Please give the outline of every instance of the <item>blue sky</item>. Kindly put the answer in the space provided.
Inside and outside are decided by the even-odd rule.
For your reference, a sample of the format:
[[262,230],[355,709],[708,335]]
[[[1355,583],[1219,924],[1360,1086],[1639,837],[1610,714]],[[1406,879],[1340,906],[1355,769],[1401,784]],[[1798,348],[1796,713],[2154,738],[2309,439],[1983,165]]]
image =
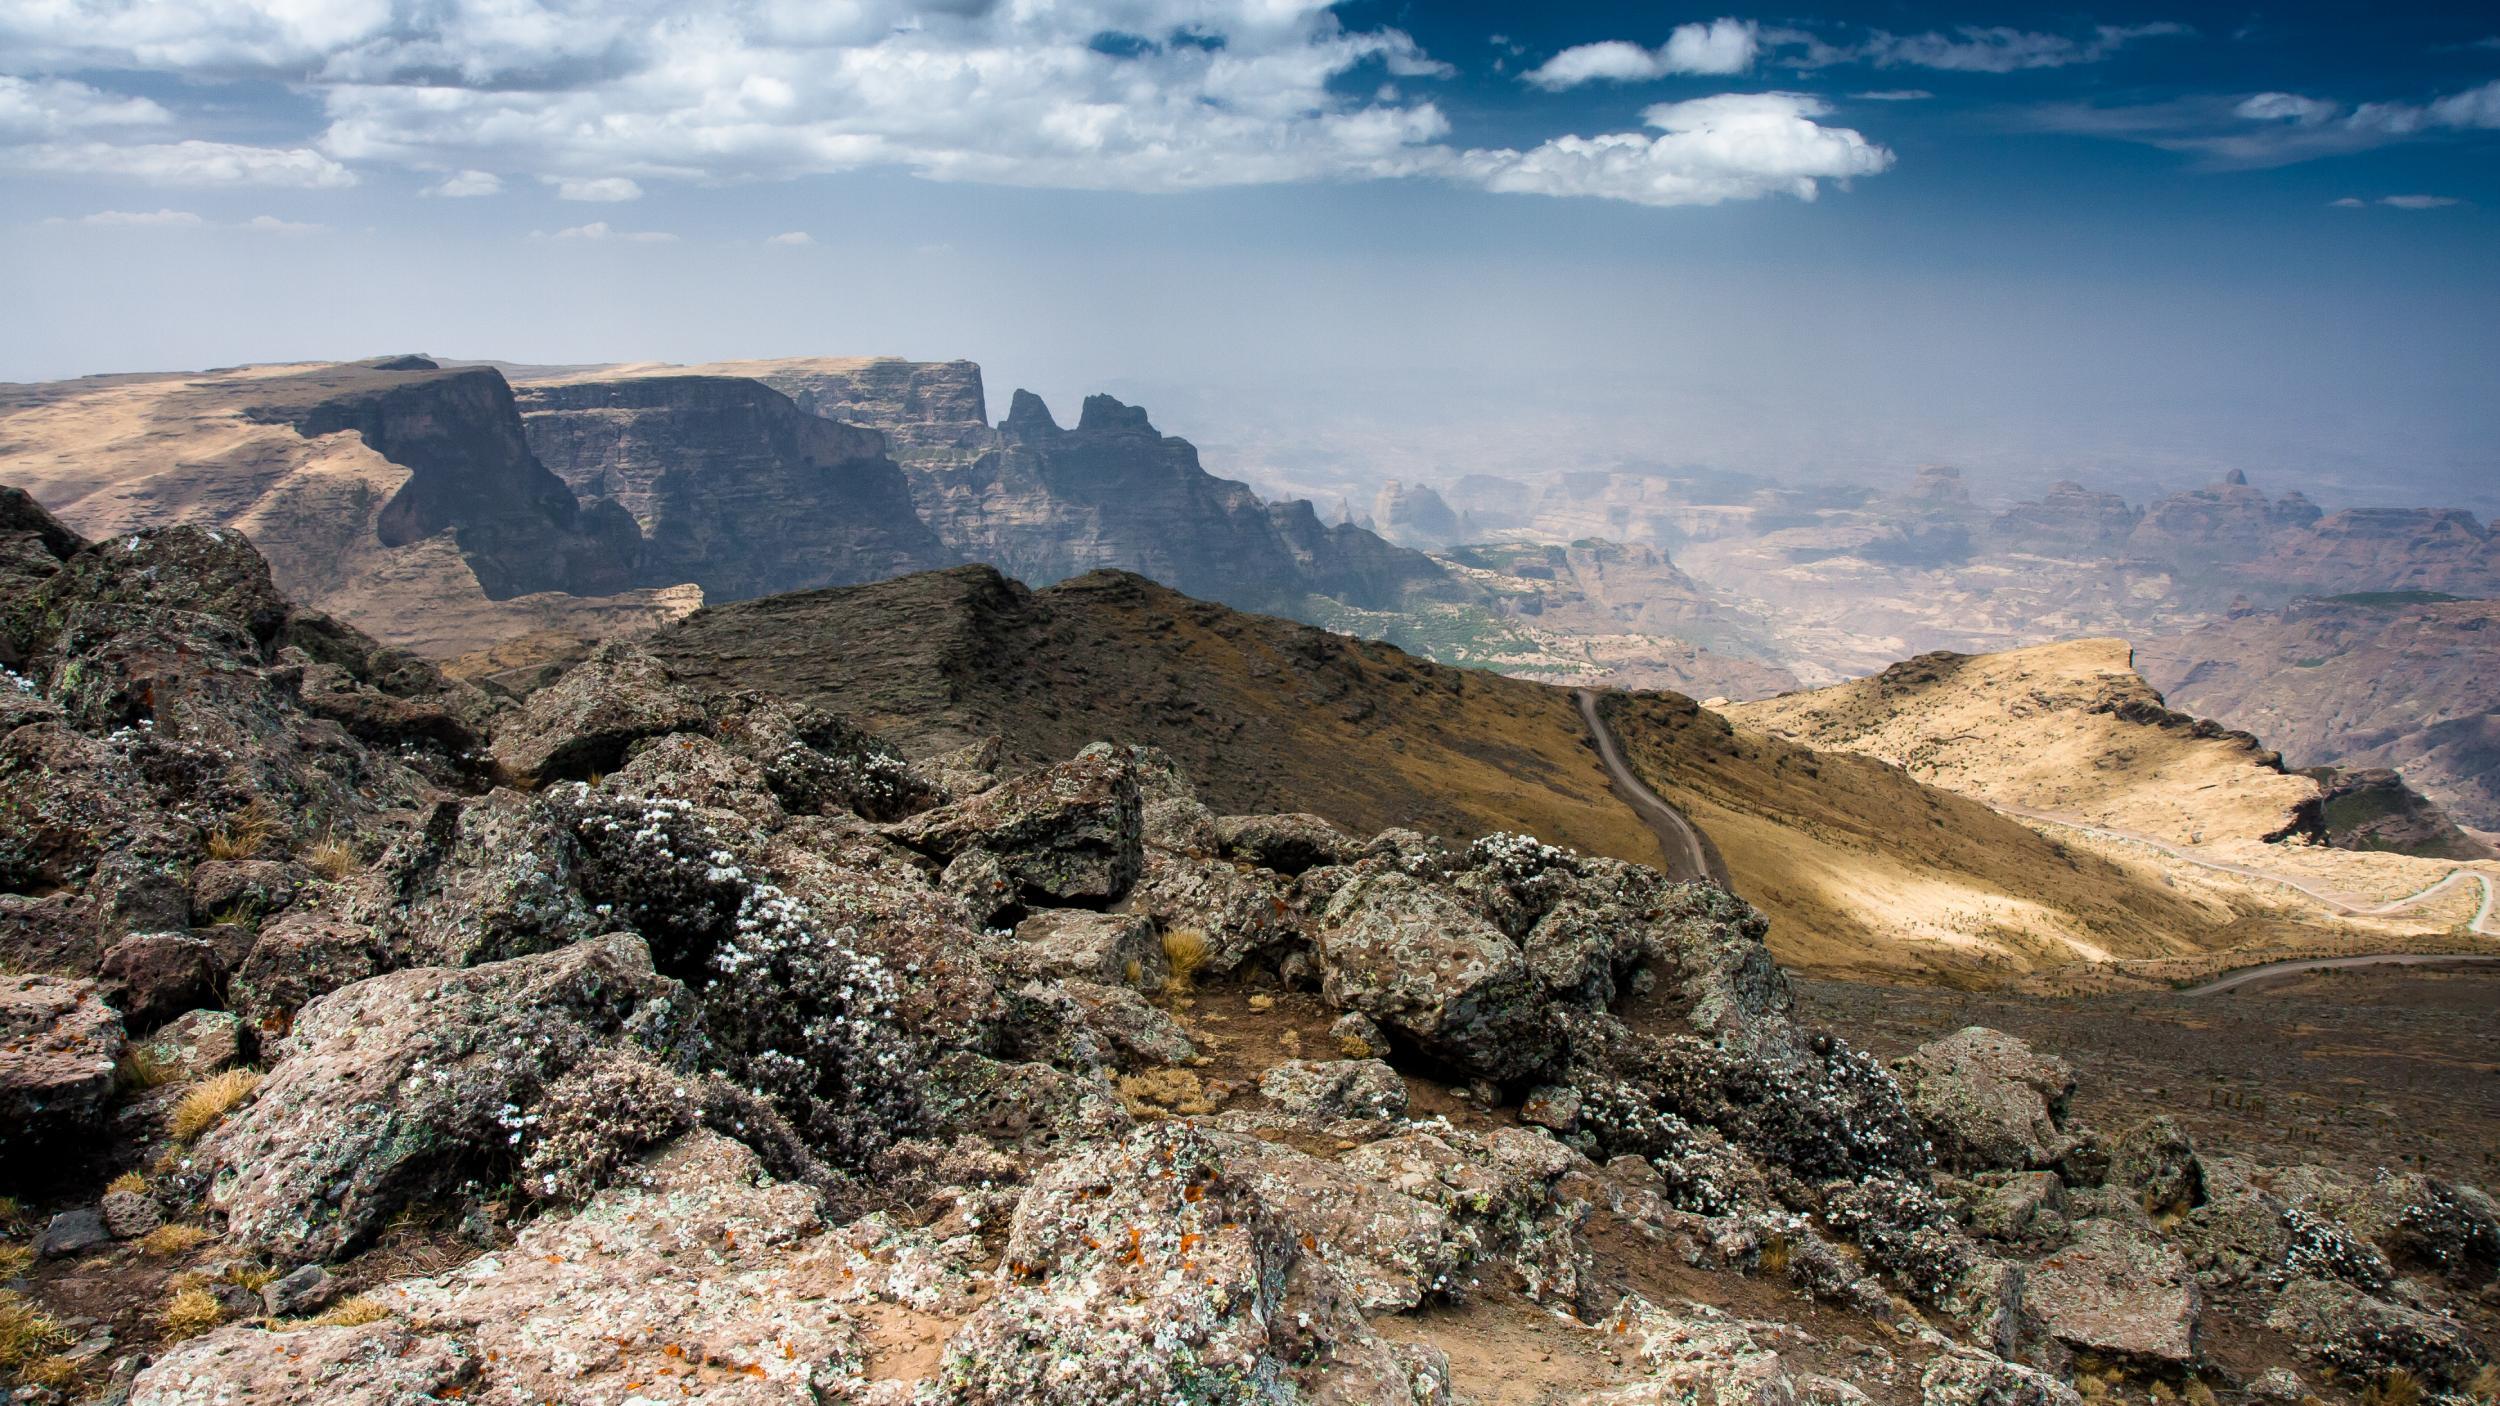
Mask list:
[[1788,11],[1218,0],[547,3],[543,0],[201,0],[0,2],[0,297],[13,310],[0,375],[17,378],[403,350],[555,361],[883,352],[972,358],[1062,404],[1104,386],[1144,399],[1225,471],[1322,494],[1377,478],[1656,462],[1879,480],[1942,461],[2008,493],[2067,475],[2143,492],[2237,468],[2338,501],[2447,501],[2500,509],[2500,419],[2487,383],[2500,358],[2500,14],[2463,7],[1833,7]]

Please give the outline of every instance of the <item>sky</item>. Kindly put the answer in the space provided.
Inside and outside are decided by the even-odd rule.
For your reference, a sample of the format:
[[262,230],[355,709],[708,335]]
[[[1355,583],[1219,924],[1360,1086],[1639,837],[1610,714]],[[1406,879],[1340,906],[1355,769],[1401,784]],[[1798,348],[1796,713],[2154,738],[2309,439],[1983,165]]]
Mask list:
[[1079,396],[1103,388],[1144,404],[1223,472],[1322,497],[1393,477],[1693,466],[1882,483],[1941,462],[1997,495],[2073,477],[2141,496],[2237,470],[2330,503],[2429,502],[2500,512],[2500,12],[2479,6],[1829,6],[1802,13],[1628,4],[1322,3],[1279,0],[0,0],[0,380],[401,352],[551,362],[879,353],[982,361],[995,408],[1029,385],[1071,419]]

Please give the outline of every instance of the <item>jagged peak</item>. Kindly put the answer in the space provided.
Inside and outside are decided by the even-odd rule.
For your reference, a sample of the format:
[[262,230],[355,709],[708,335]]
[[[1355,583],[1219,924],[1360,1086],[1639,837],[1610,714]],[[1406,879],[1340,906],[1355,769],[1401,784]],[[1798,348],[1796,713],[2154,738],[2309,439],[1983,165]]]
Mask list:
[[2249,481],[2244,471],[2239,469],[2233,469],[2225,474],[2222,483],[2227,486],[2247,486]]
[[1094,394],[1084,400],[1078,430],[1083,431],[1124,431],[1158,434],[1143,407],[1128,405],[1107,394]]
[[1013,392],[1008,414],[1000,427],[1004,432],[1023,435],[1063,433],[1043,399],[1029,390],[1019,388]]

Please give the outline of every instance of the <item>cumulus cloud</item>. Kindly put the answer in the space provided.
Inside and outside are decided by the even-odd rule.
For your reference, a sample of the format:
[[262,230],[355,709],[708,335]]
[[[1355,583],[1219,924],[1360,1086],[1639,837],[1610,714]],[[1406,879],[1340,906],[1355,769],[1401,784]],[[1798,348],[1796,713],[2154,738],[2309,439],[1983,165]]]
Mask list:
[[675,243],[678,237],[671,233],[652,231],[623,231],[614,229],[604,220],[579,226],[560,229],[553,237],[557,239],[593,241],[609,241],[643,243]]
[[2233,109],[2235,116],[2256,121],[2282,120],[2304,125],[2312,125],[2335,116],[2340,109],[2335,103],[2284,92],[2269,92],[2250,96]]
[[2016,29],[2010,26],[1963,26],[1949,32],[1934,31],[1908,36],[1875,29],[1856,42],[1835,43],[1802,28],[1773,30],[1762,33],[1764,46],[1782,51],[1783,61],[1805,69],[1847,64],[1998,74],[2102,62],[2139,39],[2188,35],[2194,31],[2180,23],[2158,22],[2131,26],[2100,26],[2081,36]]
[[1813,201],[1823,180],[1842,181],[1881,173],[1893,164],[1893,153],[1849,129],[1823,126],[1812,120],[1830,110],[1822,101],[1796,93],[1731,94],[1653,106],[1644,113],[1644,122],[1660,134],[1626,133],[1556,138],[1529,150],[1473,150],[1454,161],[1454,173],[1491,191],[1559,196],[1591,196],[1657,206],[1704,205],[1782,194]]
[[13,141],[54,139],[127,129],[160,126],[171,122],[171,113],[150,99],[111,94],[84,83],[58,79],[34,80],[0,74],[0,139]]
[[579,202],[610,203],[631,201],[643,197],[643,189],[636,181],[625,177],[581,178],[548,177],[548,183],[554,185],[560,199]]
[[1593,81],[1644,81],[1675,74],[1730,75],[1746,72],[1753,66],[1759,49],[1757,23],[1725,17],[1710,23],[1689,23],[1674,29],[1665,44],[1652,49],[1627,41],[1606,41],[1569,47],[1522,76],[1526,82],[1556,92]]
[[101,142],[45,143],[0,150],[0,164],[30,174],[121,178],[145,185],[186,187],[237,186],[315,189],[340,188],[356,184],[357,177],[343,165],[313,148],[275,148],[196,140],[163,143],[115,144]]
[[764,242],[770,246],[801,247],[813,246],[816,242],[811,235],[803,231],[791,231],[770,236]]
[[426,195],[447,198],[472,198],[490,196],[502,192],[503,184],[499,177],[488,171],[469,169],[456,172],[423,191]]

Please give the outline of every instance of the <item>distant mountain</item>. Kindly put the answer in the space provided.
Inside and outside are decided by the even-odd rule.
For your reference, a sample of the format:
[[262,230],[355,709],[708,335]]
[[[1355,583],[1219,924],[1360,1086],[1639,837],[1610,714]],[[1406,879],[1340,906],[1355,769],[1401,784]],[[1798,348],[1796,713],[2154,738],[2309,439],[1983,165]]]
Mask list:
[[2147,676],[2183,706],[2267,735],[2298,766],[2391,767],[2471,827],[2500,832],[2500,600],[2458,600],[2420,592],[2381,592],[2302,600],[2279,610],[2241,610],[2211,624],[2141,641],[2136,655]]

